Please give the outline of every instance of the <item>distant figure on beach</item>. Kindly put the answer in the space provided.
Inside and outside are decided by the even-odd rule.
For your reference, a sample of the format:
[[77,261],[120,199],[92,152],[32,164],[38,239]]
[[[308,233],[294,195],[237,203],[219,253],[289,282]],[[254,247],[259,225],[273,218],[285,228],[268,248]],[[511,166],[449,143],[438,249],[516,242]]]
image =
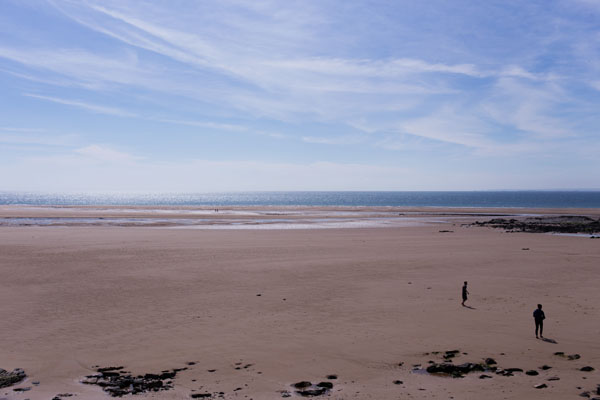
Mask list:
[[542,310],[542,305],[538,303],[537,308],[533,313],[533,315],[535,322],[535,330],[536,338],[538,338],[538,328],[539,330],[539,338],[540,336],[543,340],[543,320],[545,319],[545,315],[543,311]]
[[463,286],[462,289],[462,306],[465,306],[465,301],[467,301],[469,292],[468,293],[467,286],[467,281],[465,281]]

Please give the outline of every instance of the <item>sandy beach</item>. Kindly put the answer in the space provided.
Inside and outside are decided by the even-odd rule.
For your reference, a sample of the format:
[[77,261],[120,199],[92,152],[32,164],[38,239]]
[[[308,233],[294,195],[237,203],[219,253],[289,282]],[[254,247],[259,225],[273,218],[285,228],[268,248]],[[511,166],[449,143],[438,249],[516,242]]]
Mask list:
[[[585,215],[600,218],[600,210],[432,209],[361,208],[259,209],[249,207],[215,211],[210,208],[158,208],[1,206],[0,211],[0,369],[22,368],[28,377],[18,384],[0,389],[0,399],[109,399],[99,385],[80,383],[100,367],[121,367],[133,376],[177,370],[168,390],[135,394],[135,398],[177,399],[202,398],[253,399],[302,398],[293,384],[303,381],[329,382],[334,386],[316,399],[569,399],[588,391],[593,399],[600,381],[600,293],[599,288],[600,240],[577,236],[514,232],[467,225],[499,215],[526,214]],[[493,371],[473,372],[457,379],[425,373],[428,364],[443,362],[445,351],[460,350],[451,361],[457,364],[495,359],[498,369],[521,368],[508,377]],[[544,334],[548,341],[535,339],[532,312],[540,302],[546,314]],[[469,281],[469,308],[460,306],[462,281]],[[580,371],[590,365],[594,371]]]

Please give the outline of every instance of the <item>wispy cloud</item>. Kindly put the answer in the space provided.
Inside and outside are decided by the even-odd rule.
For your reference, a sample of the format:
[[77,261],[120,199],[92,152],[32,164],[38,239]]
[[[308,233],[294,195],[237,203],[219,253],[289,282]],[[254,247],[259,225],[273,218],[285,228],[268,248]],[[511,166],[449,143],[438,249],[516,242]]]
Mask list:
[[434,140],[448,143],[461,145],[477,149],[485,149],[493,146],[492,142],[486,138],[487,128],[483,123],[476,118],[463,115],[464,114],[459,111],[446,107],[441,110],[425,117],[407,121],[399,126],[401,132]]
[[365,138],[361,136],[355,135],[345,135],[347,136],[325,137],[303,136],[302,138],[303,142],[320,144],[339,145],[349,145],[364,142]]
[[244,131],[248,129],[244,126],[240,125],[220,123],[205,121],[184,120],[180,120],[159,118],[149,118],[157,121],[171,124],[191,126],[196,127],[213,129],[235,131]]
[[503,78],[497,82],[490,97],[483,102],[483,109],[500,124],[509,124],[522,131],[531,133],[537,137],[546,139],[569,136],[573,134],[564,121],[559,118],[560,107],[565,104],[567,95],[561,87],[553,83],[534,86],[511,78]]
[[94,104],[86,102],[79,100],[72,100],[54,97],[35,94],[29,93],[25,93],[22,95],[29,97],[61,104],[79,108],[94,112],[95,113],[111,115],[122,117],[136,117],[137,115],[133,113],[123,110],[117,108]]
[[93,144],[88,146],[77,149],[73,151],[78,154],[97,161],[106,162],[132,162],[141,159],[141,157],[126,153],[115,150],[110,147],[103,145]]

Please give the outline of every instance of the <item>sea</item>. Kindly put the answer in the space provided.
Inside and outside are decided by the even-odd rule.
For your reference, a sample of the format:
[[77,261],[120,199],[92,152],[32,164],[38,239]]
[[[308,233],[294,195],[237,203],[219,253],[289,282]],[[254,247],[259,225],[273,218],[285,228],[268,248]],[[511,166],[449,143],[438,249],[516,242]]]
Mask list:
[[600,190],[580,191],[285,191],[251,192],[134,194],[50,193],[0,192],[0,205],[21,205],[42,206],[59,205],[63,206],[102,205],[177,206],[213,206],[217,207],[236,206],[299,206],[400,207],[502,208],[600,208]]

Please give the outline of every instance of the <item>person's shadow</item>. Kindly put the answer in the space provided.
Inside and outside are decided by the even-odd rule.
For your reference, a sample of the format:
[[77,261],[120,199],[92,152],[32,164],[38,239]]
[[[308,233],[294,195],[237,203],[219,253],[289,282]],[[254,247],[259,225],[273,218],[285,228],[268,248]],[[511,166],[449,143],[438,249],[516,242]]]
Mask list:
[[542,341],[550,343],[554,344],[557,344],[557,341],[553,339],[549,338],[543,338],[540,340],[544,340]]
[[477,308],[467,305],[461,305],[464,307],[470,309],[474,310]]

